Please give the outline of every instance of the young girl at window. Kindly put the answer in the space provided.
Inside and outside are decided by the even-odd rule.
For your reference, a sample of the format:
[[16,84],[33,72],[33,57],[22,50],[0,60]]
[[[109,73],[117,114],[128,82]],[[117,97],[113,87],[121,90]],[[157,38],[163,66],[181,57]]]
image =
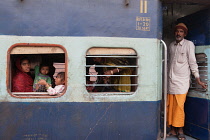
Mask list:
[[48,84],[45,80],[41,79],[38,83],[45,86],[49,95],[55,95],[61,93],[62,93],[65,88],[65,73],[63,72],[59,72],[56,77],[55,80],[55,85],[56,85],[53,89],[50,84]]
[[35,66],[35,77],[33,87],[33,91],[36,92],[46,92],[46,89],[44,85],[42,85],[38,84],[39,80],[43,79],[44,80],[49,84],[51,84],[51,79],[49,75],[48,76],[49,71],[49,67],[50,69],[49,65],[45,64],[41,64],[39,68],[39,66]]

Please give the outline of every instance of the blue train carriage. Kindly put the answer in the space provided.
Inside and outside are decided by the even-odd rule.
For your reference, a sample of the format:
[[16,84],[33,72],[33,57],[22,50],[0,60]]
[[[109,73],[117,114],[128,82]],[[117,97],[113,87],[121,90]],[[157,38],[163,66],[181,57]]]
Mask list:
[[[162,23],[161,22],[161,5],[159,1],[153,0],[109,1],[104,0],[98,1],[71,0],[67,1],[63,0],[42,1],[24,0],[17,1],[11,0],[2,3],[0,10],[3,15],[0,16],[1,23],[0,30],[1,34],[0,38],[1,42],[0,69],[1,74],[0,83],[0,113],[0,139],[10,139],[14,140],[27,139],[49,139],[53,140],[62,139],[90,139],[118,139],[122,140],[135,139],[157,139],[160,129],[160,103],[162,96],[162,47],[160,43]],[[33,74],[35,65],[39,65],[42,62],[47,62],[54,65],[55,69],[55,73],[62,71],[66,72],[66,79],[65,89],[62,94],[51,96],[44,92],[14,92],[11,90],[12,84],[12,79],[15,67],[14,65],[16,58],[23,55],[29,57],[31,61],[31,73]],[[130,75],[131,83],[123,86],[130,86],[130,91],[121,92],[117,91],[113,92],[104,91],[100,92],[87,91],[87,87],[92,85],[86,82],[90,75],[87,70],[92,66],[88,63],[90,59],[95,57],[106,58],[125,58],[131,62],[131,65],[115,66],[134,69]],[[94,67],[109,67],[106,65],[98,66]],[[124,75],[117,75],[120,77],[126,76]],[[98,77],[98,75],[91,75],[91,76]],[[120,84],[112,86],[122,86]]]
[[[209,139],[209,86],[207,90],[202,89],[196,82],[194,78],[192,78],[191,85],[187,98],[185,105],[185,112],[186,118],[185,127],[184,129],[185,133],[196,138],[201,139]],[[199,69],[200,76],[202,80],[203,81],[209,85],[209,79],[208,81],[209,73],[208,75],[209,67],[209,62],[210,48],[207,44],[206,46],[196,46],[196,57]]]

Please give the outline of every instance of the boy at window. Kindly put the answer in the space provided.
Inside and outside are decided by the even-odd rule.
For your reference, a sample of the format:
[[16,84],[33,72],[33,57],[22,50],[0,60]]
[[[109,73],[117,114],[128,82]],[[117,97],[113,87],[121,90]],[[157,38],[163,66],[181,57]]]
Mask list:
[[36,92],[46,92],[46,89],[44,85],[42,85],[38,84],[39,80],[43,79],[44,80],[49,84],[51,84],[51,79],[49,75],[47,75],[49,72],[49,66],[45,64],[41,64],[39,68],[39,66],[35,66],[35,77],[33,87],[33,91]]

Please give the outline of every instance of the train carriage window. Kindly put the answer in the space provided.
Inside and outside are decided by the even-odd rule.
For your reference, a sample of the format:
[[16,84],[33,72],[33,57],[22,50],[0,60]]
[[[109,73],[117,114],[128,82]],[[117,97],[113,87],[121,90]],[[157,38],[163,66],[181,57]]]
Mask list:
[[[196,54],[196,58],[198,66],[200,77],[201,81],[205,83],[208,83],[208,67],[207,58],[206,54],[202,53],[198,53],[200,54]],[[195,79],[193,75],[192,78],[191,83],[190,90],[201,91],[206,92],[206,90],[201,87],[201,86],[197,84]]]
[[[16,91],[12,88],[13,86],[13,79],[17,73],[18,69],[17,64],[16,64],[18,59],[21,58],[27,57],[30,61],[30,72],[28,73],[30,76],[29,80],[32,78],[32,79],[34,83],[35,76],[35,72],[40,72],[39,66],[43,64],[49,68],[49,72],[43,77],[47,77],[49,78],[44,80],[49,81],[52,87],[56,87],[54,79],[58,72],[65,72],[65,83],[67,83],[67,65],[66,61],[67,55],[66,51],[64,47],[60,45],[50,44],[14,44],[8,51],[8,65],[7,70],[9,74],[7,75],[8,83],[7,82],[8,91],[13,97],[28,98],[53,98],[61,96],[65,93],[66,87],[62,93],[51,96],[47,93],[45,86],[37,86],[35,90],[35,86],[33,86],[33,91]],[[28,81],[24,81],[24,82],[28,82]]]
[[138,68],[137,63],[137,56],[136,51],[130,48],[105,48],[93,47],[88,50],[86,54],[86,88],[89,93],[115,94],[119,95],[120,94],[126,95],[124,94],[131,94],[136,91],[137,87],[138,87],[137,78],[138,78],[137,71]]

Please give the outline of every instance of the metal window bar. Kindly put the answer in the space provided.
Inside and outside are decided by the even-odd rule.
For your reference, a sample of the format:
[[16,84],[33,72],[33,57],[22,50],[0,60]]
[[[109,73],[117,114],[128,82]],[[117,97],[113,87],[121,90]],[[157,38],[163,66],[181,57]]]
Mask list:
[[138,86],[138,84],[86,84],[86,86],[108,86],[106,85],[113,86]]
[[[108,54],[106,55],[87,55],[86,58],[93,58],[97,57],[104,58],[138,58],[138,56],[133,56],[135,55],[130,56],[126,55],[116,55]],[[124,68],[138,68],[138,66],[136,65],[116,65],[112,66],[108,65],[85,65],[86,68],[92,67],[90,66],[105,68],[103,67],[110,68],[112,67],[121,68],[119,67]],[[138,86],[138,84],[100,84],[94,83],[92,84],[85,84],[86,87],[91,86],[97,87],[98,86]],[[111,77],[127,77],[125,76],[134,77],[138,77],[138,75],[119,75],[115,74],[117,75],[84,75],[87,77],[92,77],[90,76],[97,77],[104,77],[108,76]]]
[[94,55],[90,56],[86,56],[86,59],[88,57],[92,58],[96,57],[100,57],[103,58],[101,57],[105,58],[103,57],[110,58],[117,58],[115,57],[120,58],[138,58],[138,56],[111,56],[113,55],[107,56],[108,55],[104,56],[102,55],[96,56],[92,56]]
[[126,76],[137,77],[139,75],[84,75],[88,77],[89,76],[94,76],[96,77],[103,76],[101,77],[106,76],[110,76],[115,77],[122,76]]
[[[118,68],[116,67],[120,68],[119,67],[126,68],[129,67],[127,68],[131,67],[136,68],[139,66],[133,65],[126,65],[128,66],[122,65],[116,65],[112,66],[108,65],[95,65],[93,66],[96,67],[114,67]],[[90,67],[94,65],[87,65],[86,66],[86,67]]]
[[[201,54],[196,54],[196,56],[199,72],[201,81],[206,82],[204,83],[208,83],[208,65],[207,60],[208,60],[206,55],[203,53]],[[194,76],[190,76],[192,77],[191,80],[190,90],[193,90],[205,92],[208,90],[204,89],[196,83],[196,80]]]
[[49,93],[47,92],[12,92],[12,94],[20,97],[28,97],[32,98],[41,97],[48,97],[53,98],[51,97],[56,97],[61,94],[63,93],[61,93],[54,95],[49,95]]
[[[42,95],[46,96],[50,96],[49,93],[45,92],[12,92],[13,95],[20,95],[24,95],[28,97],[29,95],[34,96],[38,96]],[[22,97],[24,96],[20,96]]]

